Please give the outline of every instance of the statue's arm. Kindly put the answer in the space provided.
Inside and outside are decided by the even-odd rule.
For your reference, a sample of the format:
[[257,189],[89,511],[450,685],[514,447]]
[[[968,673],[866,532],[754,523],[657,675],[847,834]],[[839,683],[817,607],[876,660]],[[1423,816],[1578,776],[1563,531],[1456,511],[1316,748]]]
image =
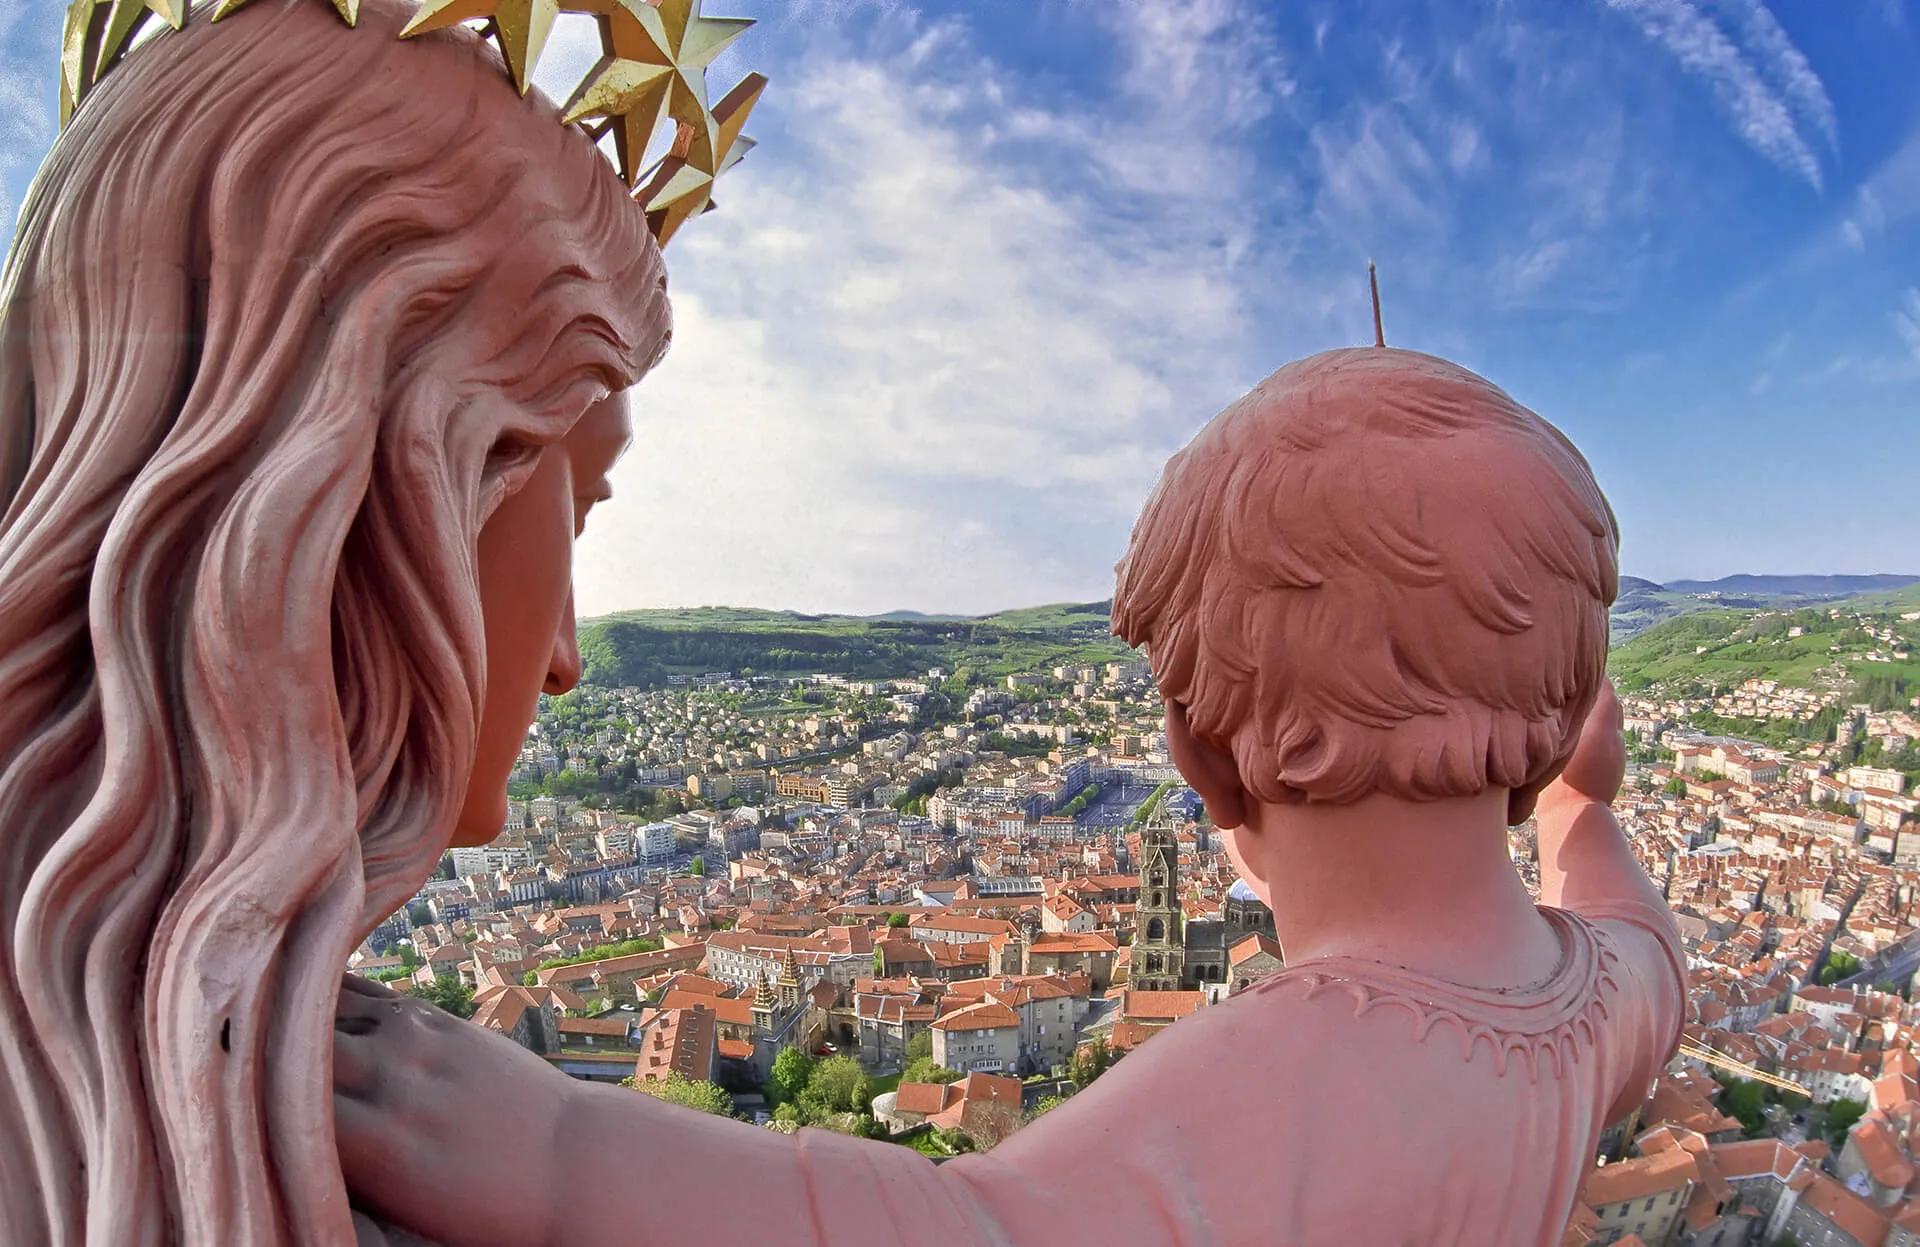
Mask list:
[[965,1183],[944,1180],[938,1168],[912,1149],[812,1129],[791,1136],[677,1106],[621,1088],[574,1082],[562,1117],[554,1208],[566,1210],[557,1220],[555,1247],[623,1242],[644,1245],[698,1243],[705,1247],[888,1247],[911,1241],[983,1247],[999,1241]]
[[1566,769],[1542,794],[1536,808],[1541,902],[1577,912],[1595,921],[1616,923],[1618,946],[1628,963],[1636,1024],[1626,1029],[1635,1044],[1628,1054],[1618,1100],[1609,1109],[1615,1119],[1639,1103],[1659,1069],[1673,1053],[1683,1022],[1687,983],[1686,960],[1670,909],[1634,856],[1610,807],[1624,779],[1625,753],[1620,707],[1609,682],[1605,684],[1583,728],[1582,737]]
[[1581,738],[1565,769],[1541,794],[1536,807],[1541,903],[1579,912],[1646,907],[1651,915],[1666,915],[1664,901],[1634,857],[1610,807],[1624,778],[1625,752],[1619,704],[1610,683],[1604,683],[1582,730]]

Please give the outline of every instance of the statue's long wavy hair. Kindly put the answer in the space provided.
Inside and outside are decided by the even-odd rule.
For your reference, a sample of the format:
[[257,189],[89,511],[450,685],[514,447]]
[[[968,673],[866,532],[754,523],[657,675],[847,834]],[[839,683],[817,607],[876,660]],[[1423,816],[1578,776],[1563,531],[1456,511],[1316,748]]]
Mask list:
[[356,30],[319,0],[260,0],[217,25],[198,18],[141,46],[82,105],[31,188],[0,290],[0,1241],[56,1247],[340,1243],[354,1240],[331,1127],[331,1022],[346,954],[430,874],[463,804],[484,698],[484,634],[474,561],[478,529],[599,391],[628,386],[660,355],[669,331],[663,267],[640,214],[608,164],[538,96],[518,100],[498,58],[466,30],[399,43],[397,3],[364,0]]

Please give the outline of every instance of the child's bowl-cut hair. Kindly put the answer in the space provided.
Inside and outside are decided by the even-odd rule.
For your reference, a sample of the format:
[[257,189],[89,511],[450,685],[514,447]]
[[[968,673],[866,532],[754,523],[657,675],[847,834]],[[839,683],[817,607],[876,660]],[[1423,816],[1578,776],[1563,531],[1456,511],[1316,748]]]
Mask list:
[[1405,350],[1364,348],[1330,351],[1286,366],[1210,422],[1168,465],[1137,523],[1119,572],[1112,619],[1116,634],[1147,651],[1163,698],[1185,707],[1194,735],[1231,751],[1248,792],[1267,803],[1351,802],[1376,792],[1419,801],[1473,795],[1491,785],[1513,789],[1516,819],[1565,763],[1605,672],[1609,606],[1617,590],[1617,524],[1583,457],[1560,432],[1481,377],[1446,361]]

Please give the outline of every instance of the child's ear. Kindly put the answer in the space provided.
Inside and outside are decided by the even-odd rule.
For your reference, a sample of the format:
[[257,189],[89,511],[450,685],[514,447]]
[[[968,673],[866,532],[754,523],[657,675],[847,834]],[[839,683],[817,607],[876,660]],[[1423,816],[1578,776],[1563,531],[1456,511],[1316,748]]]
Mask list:
[[1178,770],[1204,802],[1209,817],[1216,826],[1223,829],[1239,828],[1248,820],[1249,795],[1242,782],[1234,756],[1228,751],[1196,737],[1192,731],[1184,707],[1175,702],[1167,701],[1165,727],[1170,755]]

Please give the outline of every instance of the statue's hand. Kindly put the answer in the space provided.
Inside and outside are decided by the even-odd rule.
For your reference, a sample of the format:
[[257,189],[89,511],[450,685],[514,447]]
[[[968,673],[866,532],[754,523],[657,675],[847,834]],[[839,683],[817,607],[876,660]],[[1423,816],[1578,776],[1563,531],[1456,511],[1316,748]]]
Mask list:
[[1626,757],[1623,730],[1623,713],[1610,680],[1603,680],[1596,700],[1583,725],[1580,738],[1564,770],[1541,794],[1542,804],[1572,799],[1595,801],[1610,806],[1620,790],[1625,774]]
[[406,1229],[454,1247],[547,1247],[557,1223],[553,1158],[569,1080],[532,1052],[422,1001],[347,975],[336,1007],[334,1120],[343,1174],[355,1201]]

